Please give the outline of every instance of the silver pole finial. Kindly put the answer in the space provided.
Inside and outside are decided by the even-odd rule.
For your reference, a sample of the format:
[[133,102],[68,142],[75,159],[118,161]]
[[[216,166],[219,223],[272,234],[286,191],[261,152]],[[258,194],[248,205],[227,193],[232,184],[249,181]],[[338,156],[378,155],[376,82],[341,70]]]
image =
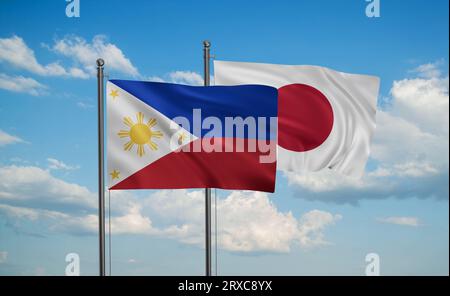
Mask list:
[[97,67],[103,67],[105,63],[103,59],[102,58],[98,58],[96,61]]

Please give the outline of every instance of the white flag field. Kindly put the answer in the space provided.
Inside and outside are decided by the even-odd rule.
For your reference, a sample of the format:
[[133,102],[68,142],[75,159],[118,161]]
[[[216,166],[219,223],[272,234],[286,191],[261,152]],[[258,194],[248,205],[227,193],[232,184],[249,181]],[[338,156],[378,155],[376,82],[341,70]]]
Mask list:
[[370,144],[376,125],[376,108],[380,82],[378,77],[372,76],[344,73],[317,66],[300,66],[218,61],[214,61],[214,77],[216,85],[230,85],[251,84],[266,85],[278,88],[278,147],[277,168],[281,170],[296,172],[316,171],[328,168],[348,176],[359,177],[363,174],[370,152]]

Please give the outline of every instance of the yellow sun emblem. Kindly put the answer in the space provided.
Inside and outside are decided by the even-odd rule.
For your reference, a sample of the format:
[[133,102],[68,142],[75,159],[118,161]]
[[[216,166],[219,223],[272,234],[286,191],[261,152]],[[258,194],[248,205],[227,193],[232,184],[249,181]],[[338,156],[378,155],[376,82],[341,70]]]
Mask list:
[[145,153],[144,146],[148,145],[151,150],[157,150],[158,148],[157,144],[151,140],[154,138],[160,138],[163,136],[162,132],[150,129],[155,126],[157,123],[156,119],[150,118],[147,123],[144,123],[144,116],[142,112],[138,112],[136,116],[137,120],[137,123],[134,123],[130,117],[125,117],[123,121],[126,126],[130,127],[130,130],[122,130],[117,134],[122,138],[127,137],[131,140],[124,144],[124,150],[127,151],[131,150],[137,144],[137,153],[141,158]]

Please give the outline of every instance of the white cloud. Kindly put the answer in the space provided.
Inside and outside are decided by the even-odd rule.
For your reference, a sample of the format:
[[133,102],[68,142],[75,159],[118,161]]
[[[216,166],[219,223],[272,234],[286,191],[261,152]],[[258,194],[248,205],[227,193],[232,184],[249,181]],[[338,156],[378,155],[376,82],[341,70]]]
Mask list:
[[[17,36],[14,36],[10,38],[0,38],[0,61],[5,61],[18,68],[27,70],[34,73],[44,75],[47,73],[48,69],[37,62],[34,53],[25,43],[23,39]],[[56,66],[53,65],[49,67],[53,71],[59,71],[60,69]]]
[[25,204],[29,207],[32,205],[36,205],[59,208],[64,206],[73,207],[80,207],[86,209],[93,209],[96,205],[96,194],[92,193],[85,187],[75,184],[66,182],[60,179],[53,177],[50,172],[34,166],[20,166],[13,165],[9,166],[0,167],[0,196],[0,201],[16,204]]
[[153,76],[148,78],[147,80],[155,82],[165,82],[181,84],[196,86],[200,86],[204,84],[204,82],[203,77],[199,74],[195,72],[189,71],[175,71],[169,73],[163,77]]
[[[333,215],[327,212],[313,210],[296,219],[291,212],[280,212],[270,200],[267,193],[234,191],[223,199],[218,199],[218,237],[219,247],[226,250],[236,252],[289,252],[293,245],[298,245],[304,248],[314,247],[326,244],[323,232],[326,227],[333,224],[340,219],[341,215]],[[160,234],[167,235],[185,243],[201,245],[204,240],[203,236],[204,198],[202,191],[194,191],[178,190],[176,191],[160,191],[148,198],[146,203],[152,208],[154,213],[159,213],[171,222],[170,226],[160,230]]]
[[[339,216],[333,216],[332,214],[315,210],[307,213],[300,217],[300,219],[296,219],[291,212],[279,212],[275,206],[269,199],[268,195],[264,193],[250,192],[245,193],[236,191],[232,193],[219,204],[218,210],[220,214],[219,219],[219,224],[221,231],[219,238],[221,247],[227,250],[244,252],[255,251],[289,252],[292,245],[297,244],[303,247],[312,247],[324,244],[323,231],[324,227],[331,224],[335,221],[339,220]],[[328,219],[322,219],[321,213],[326,215]]]
[[[25,70],[38,75],[45,76],[59,76],[86,79],[95,75],[96,71],[96,60],[101,57],[105,60],[108,69],[136,77],[139,76],[138,70],[124,54],[121,49],[114,44],[107,42],[106,37],[102,35],[96,35],[90,43],[78,36],[69,36],[55,41],[54,45],[50,46],[44,44],[45,47],[72,60],[74,65],[66,68],[58,62],[53,62],[43,66],[37,59],[34,52],[25,42],[21,37],[15,36],[8,38],[0,38],[0,62],[8,63],[18,69]],[[13,86],[9,85],[9,87],[4,89],[14,90]],[[33,81],[29,80],[29,84]]]
[[[249,195],[250,200],[245,200],[245,196],[241,197],[238,192],[225,200],[222,207],[221,215],[225,217],[220,221],[224,224],[219,237],[222,245],[226,249],[237,251],[246,252],[254,250],[261,251],[270,251],[289,252],[291,243],[296,240],[299,233],[298,222],[290,212],[286,213],[279,213],[275,207],[268,200],[264,195],[259,197]],[[256,211],[261,210],[261,212]]]
[[193,85],[199,86],[204,84],[204,81],[202,76],[195,72],[187,71],[177,71],[169,73],[170,80],[174,83],[182,84]]
[[394,165],[393,169],[394,168],[398,176],[404,176],[419,177],[421,176],[437,174],[439,173],[439,170],[431,164],[429,163],[412,162],[408,162]]
[[391,90],[392,102],[386,109],[378,112],[377,121],[377,127],[372,148],[372,158],[378,162],[380,167],[390,170],[395,175],[415,177],[435,175],[447,171],[449,162],[448,152],[449,146],[449,77],[427,76],[429,78],[413,78],[394,82]]
[[430,162],[438,166],[448,165],[448,157],[442,158],[441,154],[447,150],[448,144],[448,136],[439,135],[423,131],[420,126],[401,117],[391,115],[389,112],[379,111],[377,117],[378,120],[376,132],[371,149],[371,157],[382,165],[391,167],[397,164],[412,162]]
[[448,95],[449,87],[449,80],[448,76],[444,78],[437,76],[425,78],[404,79],[394,82],[391,92],[393,99],[393,103],[389,111],[392,115],[397,116],[417,125],[422,131],[435,134],[448,134],[449,128],[449,99]]
[[77,64],[81,65],[83,73],[88,73],[92,76],[94,76],[96,72],[96,60],[102,57],[105,61],[105,65],[108,69],[133,76],[139,76],[138,70],[124,54],[121,49],[114,44],[108,42],[105,36],[101,35],[95,35],[91,42],[88,42],[80,36],[68,36],[62,39],[56,40],[54,44],[51,48],[53,51],[63,55],[73,60]]
[[0,129],[0,147],[12,144],[20,143],[24,143],[25,141],[20,138],[16,136],[11,135],[7,133]]
[[384,218],[379,218],[376,220],[382,223],[394,224],[398,225],[416,227],[422,225],[417,217],[386,217]]
[[38,62],[32,49],[30,49],[22,38],[17,36],[13,36],[10,38],[0,38],[0,62],[5,62],[19,69],[23,69],[38,75],[47,76],[67,76],[79,78],[88,78],[87,74],[81,69],[74,67],[68,70],[67,70],[57,62],[54,62],[47,65],[43,65]]
[[380,198],[393,196],[400,197],[429,197],[448,198],[448,175],[449,159],[448,155],[449,147],[449,78],[435,75],[442,75],[435,64],[430,64],[419,67],[414,71],[422,73],[419,78],[404,79],[393,83],[391,91],[392,97],[388,105],[377,112],[377,125],[371,149],[371,157],[370,161],[373,167],[363,178],[358,180],[338,175],[332,171],[326,170],[315,173],[300,174],[286,173],[289,183],[300,190],[299,195],[310,198],[342,202],[355,202],[363,198]]
[[[290,212],[280,212],[266,193],[234,191],[224,198],[218,198],[218,222],[219,230],[218,237],[219,247],[232,252],[289,252],[293,246],[308,248],[328,244],[324,237],[324,229],[339,220],[342,216],[316,210],[310,211],[297,218]],[[46,230],[76,234],[96,234],[98,225],[96,194],[79,185],[65,182],[52,176],[49,172],[36,167],[27,167],[9,166],[0,168],[0,211],[11,219],[31,221],[44,224]],[[112,191],[112,233],[116,235],[125,234],[136,234],[166,237],[185,243],[202,247],[204,240],[204,195],[202,191],[173,190],[155,191],[147,197],[136,197],[127,192]]]
[[[64,67],[59,61],[50,63],[46,65],[41,64],[37,59],[34,52],[25,42],[20,36],[13,36],[9,38],[0,38],[0,62],[8,63],[18,69],[25,70],[38,75],[45,76],[56,76],[86,79],[96,75],[96,60],[102,57],[105,61],[105,68],[109,71],[114,71],[134,77],[141,77],[137,68],[118,46],[109,42],[105,35],[96,35],[90,42],[80,36],[70,35],[63,38],[55,40],[53,46],[43,43],[42,46],[55,53],[59,54],[72,61],[73,66],[69,67]],[[11,82],[14,77],[5,76],[2,80],[0,76],[0,87],[9,90],[26,92],[35,95],[40,94],[44,86],[32,79],[19,76],[15,77],[15,82]],[[149,77],[148,81],[167,82],[191,85],[203,85],[203,79],[201,75],[195,72],[189,71],[175,71],[169,73],[162,78],[157,76]],[[24,87],[28,84],[28,88]]]
[[147,80],[153,82],[168,82],[162,78],[158,76],[150,76],[152,77],[148,77]]
[[89,214],[75,215],[59,211],[43,209],[38,207],[34,208],[30,207],[6,205],[7,204],[0,204],[0,213],[16,221],[28,220],[34,223],[42,223],[43,227],[42,228],[41,234],[45,234],[47,230],[54,232],[63,232],[71,234],[96,234],[98,230],[98,216],[94,214]]
[[[49,210],[40,208],[34,208],[19,206],[13,206],[4,204],[0,204],[0,212],[9,217],[21,220],[27,220],[36,222],[39,221],[47,225],[48,230],[56,232],[63,232],[71,234],[98,234],[98,216],[95,214],[86,214],[76,215],[72,213],[67,213],[60,211]],[[130,209],[130,212],[121,216],[113,217],[111,223],[114,234],[152,234],[157,233],[152,228],[150,219],[146,217],[142,217],[139,211],[134,211],[134,209]]]
[[3,263],[5,263],[7,260],[8,256],[8,252],[6,251],[0,251],[0,264]]
[[52,231],[69,233],[70,234],[98,234],[98,215],[94,214],[91,214],[80,216],[71,215],[63,213],[57,213],[61,215],[58,217],[50,217],[52,222],[49,228]]
[[68,165],[61,161],[53,158],[47,158],[48,163],[48,168],[51,170],[67,170],[65,171],[79,169],[79,166],[72,166]]
[[22,93],[26,93],[34,96],[38,96],[46,94],[46,86],[31,78],[20,76],[11,76],[1,73],[0,74],[0,89],[4,89],[10,91]]
[[17,218],[21,219],[25,219],[33,221],[44,218],[57,219],[63,219],[68,217],[68,216],[60,212],[41,209],[30,208],[24,207],[20,207],[2,204],[0,204],[0,211],[4,212],[8,216]]
[[121,216],[113,217],[111,220],[111,225],[112,233],[117,234],[155,234],[159,232],[158,230],[153,227],[152,222],[149,217],[145,217],[141,212],[141,205],[136,203],[131,206],[128,210],[128,212]]
[[288,184],[295,186],[300,186],[306,188],[312,192],[317,193],[326,192],[330,192],[334,191],[338,189],[347,188],[353,188],[358,189],[366,188],[372,186],[364,179],[357,179],[348,177],[341,175],[329,170],[323,170],[317,172],[301,173],[301,174],[290,172],[285,172],[284,174],[288,179]]
[[429,63],[421,65],[420,65],[409,72],[416,74],[421,77],[426,78],[433,78],[442,76],[442,72],[440,68],[444,63],[444,59],[433,63]]
[[313,210],[303,215],[299,221],[299,236],[300,242],[303,246],[312,247],[320,245],[330,244],[324,239],[324,231],[326,227],[333,225],[338,221],[342,219],[342,215],[338,214],[334,215],[328,212],[317,210]]

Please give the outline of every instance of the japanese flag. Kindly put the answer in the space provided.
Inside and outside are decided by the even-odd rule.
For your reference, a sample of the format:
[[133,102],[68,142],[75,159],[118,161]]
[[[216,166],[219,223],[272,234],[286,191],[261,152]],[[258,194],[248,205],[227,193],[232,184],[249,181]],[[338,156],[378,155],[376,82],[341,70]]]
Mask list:
[[379,77],[344,73],[317,66],[299,66],[268,64],[214,61],[215,85],[262,84],[278,88],[278,151],[277,168],[281,170],[298,172],[303,171],[316,171],[326,168],[335,170],[343,174],[358,177],[362,175],[370,152],[370,143],[375,127],[376,110],[379,87]]

